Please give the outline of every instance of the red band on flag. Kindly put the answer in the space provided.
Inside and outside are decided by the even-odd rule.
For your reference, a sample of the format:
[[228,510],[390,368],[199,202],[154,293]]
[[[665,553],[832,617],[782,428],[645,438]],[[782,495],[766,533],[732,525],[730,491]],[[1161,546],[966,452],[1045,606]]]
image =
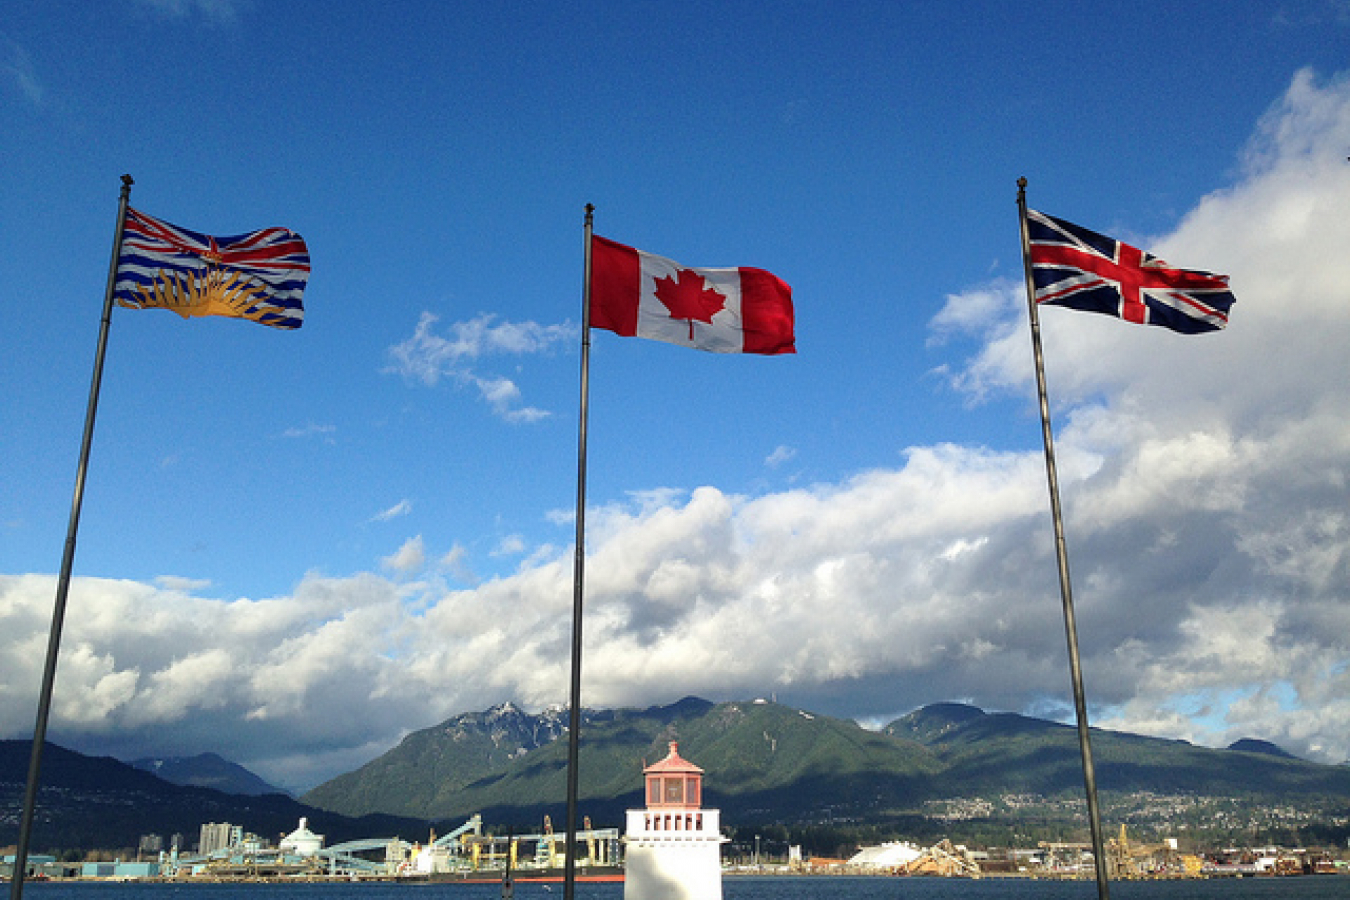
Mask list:
[[773,354],[795,353],[794,312],[790,286],[771,273],[758,268],[741,268],[742,310],[744,333],[744,351],[748,353]]
[[590,298],[590,325],[612,331],[623,336],[636,336],[640,274],[640,263],[638,253],[635,249],[598,236],[593,236],[592,247]]

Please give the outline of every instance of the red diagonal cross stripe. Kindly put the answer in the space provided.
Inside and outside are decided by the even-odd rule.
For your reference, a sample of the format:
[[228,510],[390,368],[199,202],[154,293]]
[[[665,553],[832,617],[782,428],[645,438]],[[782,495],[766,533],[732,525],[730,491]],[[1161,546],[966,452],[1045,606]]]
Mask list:
[[149,237],[164,242],[180,252],[199,254],[204,250],[199,244],[189,242],[174,231],[165,227],[160,222],[138,214],[136,223],[137,227]]
[[1228,279],[1199,271],[1169,268],[1159,260],[1144,265],[1142,250],[1119,242],[1115,261],[1097,253],[1059,245],[1036,244],[1031,248],[1032,264],[1072,268],[1096,275],[1109,282],[1117,285],[1122,299],[1121,318],[1139,324],[1146,324],[1147,310],[1141,293],[1143,289],[1195,290],[1206,289],[1226,289]]
[[284,259],[289,254],[303,252],[303,242],[293,237],[283,240],[276,240],[287,233],[285,229],[277,228],[269,228],[244,237],[245,239],[229,245],[221,250],[222,261],[227,264],[251,264],[258,268],[270,265],[279,265],[285,268],[296,268],[295,264]]
[[138,214],[137,223],[147,235],[163,242],[179,252],[194,255],[228,265],[252,264],[257,267],[280,265],[284,268],[306,268],[285,261],[282,257],[292,253],[300,252],[303,245],[299,240],[292,239],[268,245],[264,242],[279,234],[285,234],[285,229],[270,228],[245,236],[245,240],[221,248],[214,237],[209,237],[210,245],[206,246],[194,241],[154,220]]

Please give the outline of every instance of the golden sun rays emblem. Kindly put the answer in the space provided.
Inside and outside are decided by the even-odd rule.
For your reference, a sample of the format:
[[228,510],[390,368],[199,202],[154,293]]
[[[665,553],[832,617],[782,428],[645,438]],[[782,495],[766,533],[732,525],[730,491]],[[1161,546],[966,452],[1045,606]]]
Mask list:
[[259,320],[268,309],[268,293],[266,285],[239,272],[209,264],[205,271],[192,272],[161,270],[157,280],[138,289],[134,294],[134,303],[122,302],[124,306],[147,308],[158,307],[168,309],[185,318],[216,315]]

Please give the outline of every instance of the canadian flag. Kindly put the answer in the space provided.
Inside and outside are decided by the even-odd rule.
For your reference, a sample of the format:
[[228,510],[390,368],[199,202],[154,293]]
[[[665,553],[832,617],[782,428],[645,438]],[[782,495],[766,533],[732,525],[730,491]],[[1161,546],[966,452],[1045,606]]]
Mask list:
[[595,235],[591,236],[590,325],[626,336],[643,337],[714,352],[777,355],[795,353],[794,318],[791,287],[771,273],[757,268],[693,268]]

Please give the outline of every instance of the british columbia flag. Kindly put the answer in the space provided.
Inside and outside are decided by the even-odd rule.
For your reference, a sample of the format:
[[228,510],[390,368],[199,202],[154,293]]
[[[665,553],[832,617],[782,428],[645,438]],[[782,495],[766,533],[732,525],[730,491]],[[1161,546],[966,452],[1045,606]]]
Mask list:
[[282,329],[300,328],[303,320],[302,296],[311,270],[307,247],[301,236],[285,228],[275,227],[237,236],[215,237],[184,229],[128,207],[116,276],[115,297],[120,306],[132,308],[166,307],[184,317],[216,315],[243,318]]
[[1235,296],[1228,290],[1228,277],[1207,272],[1173,268],[1160,259],[1131,246],[1060,219],[1028,209],[1027,220],[1029,248],[1036,302],[1107,314],[1136,323],[1162,326],[1188,335],[1225,328]]

